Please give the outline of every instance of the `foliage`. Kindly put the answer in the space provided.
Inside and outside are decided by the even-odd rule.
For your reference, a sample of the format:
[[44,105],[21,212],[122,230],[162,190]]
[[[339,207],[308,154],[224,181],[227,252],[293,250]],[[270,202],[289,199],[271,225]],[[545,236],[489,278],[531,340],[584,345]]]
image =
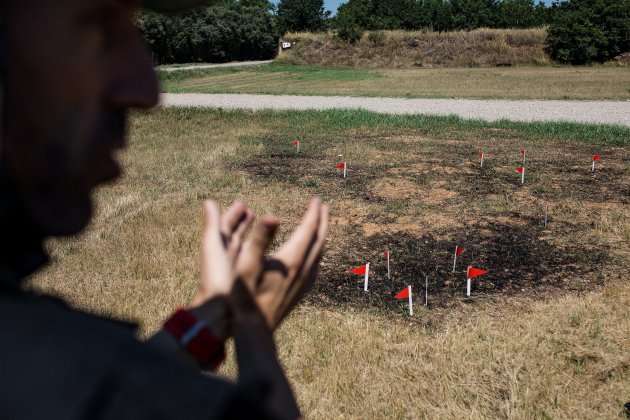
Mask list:
[[452,29],[461,29],[470,30],[482,27],[493,27],[495,23],[496,7],[497,2],[494,0],[451,0],[450,4],[452,24]]
[[265,0],[244,0],[240,2],[233,0],[227,0],[215,6],[198,9],[184,15],[172,16],[165,16],[146,11],[140,12],[136,19],[137,25],[152,51],[154,64],[197,62],[222,62],[240,60],[256,60],[272,58],[276,50],[279,37],[272,12],[274,6]]
[[336,35],[341,39],[350,43],[354,43],[358,41],[362,38],[363,32],[358,23],[352,17],[345,15],[336,18]]
[[534,4],[534,0],[504,0],[497,4],[496,15],[496,20],[495,24],[499,27],[510,28],[528,28],[538,26],[544,23],[548,17],[547,9],[543,3]]
[[309,31],[316,32],[326,29],[327,20],[330,16],[330,12],[324,10],[324,0],[280,0],[278,7],[278,24],[281,34],[285,33],[289,31]]
[[333,26],[338,28],[352,19],[361,28],[367,30],[402,29],[410,30],[427,28],[438,31],[443,31],[463,29],[470,30],[482,27],[497,28],[524,28],[542,26],[547,22],[549,9],[542,3],[535,5],[533,0],[350,0],[339,7],[337,16],[333,20]]
[[560,4],[554,5],[553,20],[549,28],[549,34],[547,40],[547,50],[552,58],[562,63],[581,64],[587,64],[593,62],[603,62],[611,59],[623,52],[630,51],[630,0],[570,0]]

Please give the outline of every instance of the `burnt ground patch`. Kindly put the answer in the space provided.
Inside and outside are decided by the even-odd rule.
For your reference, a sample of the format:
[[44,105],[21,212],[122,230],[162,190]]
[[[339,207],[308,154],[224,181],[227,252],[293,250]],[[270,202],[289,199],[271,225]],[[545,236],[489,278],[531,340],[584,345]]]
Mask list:
[[246,144],[262,145],[262,151],[254,156],[237,159],[232,163],[232,168],[243,170],[253,178],[265,182],[281,182],[297,187],[314,187],[317,194],[325,199],[334,197],[343,196],[371,200],[379,200],[371,195],[368,187],[374,180],[379,179],[390,166],[386,163],[378,164],[369,163],[356,159],[348,162],[348,177],[344,179],[342,175],[342,170],[336,168],[337,164],[347,160],[336,156],[334,152],[320,144],[311,143],[297,154],[293,148],[291,139],[283,136],[268,136],[259,138],[245,139]]
[[[319,281],[310,296],[311,301],[323,304],[355,304],[362,307],[371,306],[399,311],[402,303],[392,297],[409,284],[417,295],[417,303],[423,305],[425,288],[423,272],[429,276],[429,307],[446,307],[455,301],[465,300],[466,278],[466,266],[470,266],[490,270],[487,275],[473,279],[473,297],[496,294],[509,295],[523,292],[541,294],[561,290],[583,291],[601,285],[605,279],[598,275],[603,264],[609,263],[611,257],[607,247],[593,246],[576,243],[558,246],[544,239],[543,228],[538,221],[518,214],[504,214],[503,216],[519,220],[518,224],[506,224],[491,220],[485,220],[480,224],[450,231],[448,236],[462,238],[456,243],[466,249],[458,258],[456,273],[452,272],[454,241],[429,234],[418,236],[403,233],[368,236],[353,235],[351,247],[336,250],[327,260],[335,262],[324,264]],[[363,292],[363,277],[348,273],[349,268],[362,265],[371,262],[371,273],[368,293]],[[387,279],[386,261],[383,256],[384,250],[389,250],[391,258],[392,279]],[[345,266],[338,266],[336,261],[347,261]],[[563,229],[571,230],[575,226],[564,226]]]
[[[332,203],[333,218],[338,222],[331,227],[331,239],[321,269],[320,279],[308,299],[320,305],[354,305],[404,314],[407,303],[393,299],[394,294],[411,283],[419,304],[424,303],[424,273],[429,275],[429,307],[444,308],[489,296],[543,296],[564,291],[582,291],[596,288],[604,282],[603,267],[627,267],[627,261],[620,261],[619,245],[613,246],[594,230],[601,211],[622,211],[630,202],[630,168],[625,148],[599,147],[597,152],[605,157],[592,174],[589,161],[593,153],[593,146],[570,143],[539,143],[491,137],[471,142],[465,138],[433,139],[407,132],[399,134],[386,132],[303,139],[305,147],[296,155],[291,137],[280,135],[243,139],[244,147],[254,148],[232,162],[234,168],[263,183],[279,183],[288,188],[304,189]],[[488,274],[473,280],[473,298],[465,298],[465,269],[469,265],[488,270]],[[371,262],[370,292],[363,292],[363,279],[347,270]],[[519,148],[528,149],[526,183],[522,186],[516,167],[521,166]],[[451,273],[454,245],[464,246],[465,251],[458,259],[457,273]],[[386,262],[381,255],[386,249],[392,253],[392,280],[386,278]],[[344,180],[335,164],[344,160],[349,162],[349,176]],[[543,227],[544,204],[550,204],[550,229]],[[478,153],[482,149],[486,154],[483,168],[479,167]]]

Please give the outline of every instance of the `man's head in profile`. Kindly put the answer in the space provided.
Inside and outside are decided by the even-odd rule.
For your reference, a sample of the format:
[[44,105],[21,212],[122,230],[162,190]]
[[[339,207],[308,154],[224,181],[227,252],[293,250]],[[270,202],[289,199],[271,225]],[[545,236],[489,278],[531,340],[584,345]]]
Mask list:
[[92,214],[91,192],[99,185],[117,178],[121,170],[116,160],[116,152],[125,146],[127,112],[132,108],[147,109],[157,104],[158,89],[149,53],[134,25],[134,14],[141,5],[164,11],[171,11],[192,6],[199,1],[147,1],[142,4],[137,0],[3,0],[2,11],[5,73],[3,84],[5,88],[1,160],[1,193],[12,199],[2,198],[2,214],[13,213],[13,218],[28,221],[42,236],[74,234],[86,226]]
[[116,178],[121,173],[115,158],[115,152],[125,146],[126,113],[129,109],[153,107],[157,101],[157,84],[148,54],[133,24],[133,17],[138,5],[134,0],[5,0],[5,44],[6,56],[3,149],[3,170],[24,212],[44,235],[64,235],[78,232],[88,224],[92,210],[90,194],[96,186]]

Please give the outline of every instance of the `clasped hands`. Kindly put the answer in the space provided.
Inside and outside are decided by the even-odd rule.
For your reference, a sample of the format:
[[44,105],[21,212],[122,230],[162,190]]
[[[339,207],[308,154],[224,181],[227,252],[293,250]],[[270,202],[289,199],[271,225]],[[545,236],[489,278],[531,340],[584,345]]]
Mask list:
[[271,215],[264,215],[254,228],[251,237],[245,242],[244,237],[252,224],[255,214],[242,202],[236,202],[222,215],[217,204],[211,200],[204,203],[204,227],[201,250],[201,265],[199,286],[192,303],[192,307],[202,307],[205,303],[217,298],[226,298],[232,316],[253,310],[263,317],[272,332],[310,288],[314,282],[328,229],[329,209],[316,198],[312,198],[300,224],[288,239],[273,255],[266,256],[279,225],[278,219]]

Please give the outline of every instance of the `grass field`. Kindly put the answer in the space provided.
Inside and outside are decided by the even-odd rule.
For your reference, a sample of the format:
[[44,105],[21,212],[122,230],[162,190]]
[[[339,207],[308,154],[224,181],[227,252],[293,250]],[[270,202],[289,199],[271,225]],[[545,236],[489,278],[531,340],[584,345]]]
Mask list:
[[187,70],[169,73],[160,70],[162,89],[167,92],[288,94],[297,95],[349,95],[354,96],[458,98],[605,100],[630,100],[630,67],[603,66],[587,67],[542,67],[487,68],[391,69],[385,70],[341,69],[307,66],[298,66],[280,62],[250,68]]
[[[53,263],[30,282],[33,288],[61,295],[79,308],[139,321],[144,335],[151,333],[176,306],[187,303],[195,289],[202,200],[212,196],[225,205],[236,199],[245,199],[257,213],[274,212],[282,221],[281,241],[296,223],[309,197],[317,194],[332,205],[331,230],[319,282],[307,301],[278,331],[279,352],[307,418],[621,418],[621,407],[630,397],[630,286],[626,280],[630,267],[630,130],[618,127],[549,123],[488,123],[440,117],[383,116],[361,111],[262,112],[168,109],[132,117],[130,147],[122,157],[127,170],[121,182],[98,192],[98,213],[90,229],[79,238],[49,242]],[[415,317],[407,317],[407,303],[391,296],[408,284],[421,291],[420,269],[430,274],[429,308],[417,304]],[[491,271],[474,282],[472,298],[465,298],[464,267],[471,264]],[[362,291],[362,280],[346,272],[349,268],[371,261],[373,272],[369,294]],[[519,149],[526,149],[528,170],[525,186],[518,181]],[[451,274],[451,253],[456,243],[465,247],[458,271]],[[388,248],[392,255],[393,280],[387,281],[381,253]],[[335,166],[341,160],[349,162],[349,176],[345,181]],[[596,172],[590,173],[591,155],[603,155]],[[550,204],[550,225],[543,227],[543,207]],[[294,139],[300,139],[302,152],[297,156],[291,145]],[[232,376],[235,368],[231,359],[222,373]],[[477,152],[485,151],[484,169],[479,168]]]

